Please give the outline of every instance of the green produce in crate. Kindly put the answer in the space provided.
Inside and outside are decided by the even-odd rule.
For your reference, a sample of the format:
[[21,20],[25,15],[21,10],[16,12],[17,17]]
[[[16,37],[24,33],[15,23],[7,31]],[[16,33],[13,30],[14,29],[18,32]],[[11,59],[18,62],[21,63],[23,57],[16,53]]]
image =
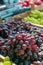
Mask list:
[[40,24],[43,25],[43,20],[41,20]]
[[10,61],[10,60],[9,56],[6,56],[4,60],[5,61]]
[[12,64],[9,57],[7,57],[9,56],[5,57],[4,61],[4,65],[11,65]]
[[0,62],[0,65],[3,65],[3,62]]
[[15,63],[11,62],[9,56],[6,56],[4,60],[2,61],[4,62],[0,61],[0,65],[17,65]]
[[6,61],[5,60],[4,65],[12,65],[10,61]]
[[29,15],[29,16],[26,17],[25,16],[24,21],[36,24],[41,25],[43,25],[43,12],[42,12],[35,10],[36,11],[32,11]]
[[37,11],[32,11],[30,15],[30,16],[38,19],[39,18],[43,16],[42,13],[42,12],[35,10]]

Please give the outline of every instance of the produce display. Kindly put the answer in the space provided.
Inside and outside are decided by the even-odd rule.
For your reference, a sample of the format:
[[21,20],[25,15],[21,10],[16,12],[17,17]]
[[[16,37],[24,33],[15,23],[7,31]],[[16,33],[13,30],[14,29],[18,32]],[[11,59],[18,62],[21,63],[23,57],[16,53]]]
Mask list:
[[43,25],[43,12],[42,12],[35,10],[36,11],[31,11],[31,12],[28,16],[24,18],[24,21],[36,24],[41,25]]
[[2,62],[2,60],[0,61],[0,65],[17,65],[15,63],[11,62],[9,57],[7,55]]
[[[4,23],[3,25],[1,22],[0,27],[0,54],[4,56],[9,56],[11,60],[17,64],[19,63],[17,62],[21,63],[20,62],[27,60],[29,64],[30,63],[36,61],[43,61],[43,29],[37,27],[32,25],[32,24],[25,22],[21,21],[23,20],[15,21],[12,20],[12,22]],[[4,65],[11,65],[11,62],[9,61],[5,62],[4,61]],[[40,17],[38,13],[37,18],[39,16]],[[21,64],[23,63],[19,64],[19,65],[23,65]],[[3,65],[3,63],[1,64]],[[33,13],[34,13],[34,12],[33,11]],[[40,12],[39,11],[39,13],[40,13]],[[29,63],[29,61],[30,61],[30,62]]]
[[[4,12],[4,10],[0,12],[0,17],[1,15],[0,22],[0,65],[43,65],[43,12],[41,12],[43,8],[42,9],[43,5],[43,0],[22,0],[24,1],[20,0],[18,1],[14,3],[13,4],[13,0],[11,4],[10,1],[7,3],[7,0],[5,4],[7,5],[7,8]],[[15,15],[16,14],[20,14],[21,15],[19,15],[17,16],[11,17],[11,15]],[[37,11],[40,10],[37,8],[40,8],[41,11]],[[31,10],[32,10],[31,12],[27,12]],[[38,10],[34,10],[34,9],[38,9]],[[22,12],[25,12],[26,10],[26,13],[24,13]],[[26,14],[27,16],[28,17],[25,16]],[[1,20],[4,19],[3,21]],[[21,13],[23,14],[21,14],[20,13]]]
[[22,7],[29,7],[32,3],[35,7],[35,5],[38,6],[42,4],[43,2],[43,0],[24,0],[23,2],[21,1],[17,3],[22,4]]

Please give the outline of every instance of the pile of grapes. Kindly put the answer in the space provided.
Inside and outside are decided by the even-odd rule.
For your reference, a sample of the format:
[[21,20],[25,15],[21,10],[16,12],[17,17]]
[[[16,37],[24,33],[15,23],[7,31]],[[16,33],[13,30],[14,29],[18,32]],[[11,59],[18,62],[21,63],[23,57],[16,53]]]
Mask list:
[[5,25],[1,24],[0,25],[0,54],[4,56],[9,56],[11,60],[15,61],[15,59],[28,60],[35,61],[36,60],[40,60],[40,62],[43,58],[43,29],[36,27],[33,26],[29,23],[24,22],[21,20],[17,21],[12,22],[14,21],[7,23],[3,24]]
[[36,11],[31,11],[31,12],[28,16],[24,18],[24,21],[36,24],[41,25],[43,25],[43,12],[42,12],[35,10]]

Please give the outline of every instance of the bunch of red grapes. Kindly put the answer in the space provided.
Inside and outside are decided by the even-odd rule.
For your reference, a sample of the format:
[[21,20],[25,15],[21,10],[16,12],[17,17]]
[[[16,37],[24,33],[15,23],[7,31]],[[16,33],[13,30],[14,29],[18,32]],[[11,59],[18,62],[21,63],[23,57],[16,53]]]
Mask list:
[[[36,56],[33,57],[32,60],[34,57],[34,60],[38,58],[38,57],[37,53],[38,55],[39,50],[38,46],[35,44],[36,42],[35,38],[30,36],[28,33],[24,33],[23,31],[23,33],[22,32],[18,33],[15,37],[15,39],[13,39],[14,46],[14,48],[15,46],[14,51],[16,54],[18,56],[22,59],[28,59],[29,61],[30,57],[34,56],[31,54],[33,53],[35,55],[36,53]],[[16,43],[15,41],[16,39]]]
[[4,55],[2,56],[7,56],[8,55],[12,58],[17,58],[15,57],[25,60],[25,59],[30,60],[34,60],[32,61],[36,60],[40,60],[43,59],[43,55],[41,55],[40,57],[39,52],[43,51],[43,49],[39,47],[41,47],[42,44],[43,46],[43,29],[36,27],[33,26],[29,23],[24,22],[21,20],[17,21],[11,22],[10,23],[6,23],[3,25],[2,23],[0,26],[0,54]]

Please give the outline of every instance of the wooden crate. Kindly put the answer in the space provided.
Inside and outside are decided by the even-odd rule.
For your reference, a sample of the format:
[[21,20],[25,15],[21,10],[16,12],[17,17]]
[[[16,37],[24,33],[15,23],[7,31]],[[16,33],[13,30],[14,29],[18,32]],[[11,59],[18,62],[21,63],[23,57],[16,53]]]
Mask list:
[[36,9],[43,12],[43,4],[39,5],[41,6],[35,7],[35,11]]
[[14,16],[15,21],[16,20],[22,19],[27,16],[28,16],[31,11],[28,11],[21,14],[17,15]]

